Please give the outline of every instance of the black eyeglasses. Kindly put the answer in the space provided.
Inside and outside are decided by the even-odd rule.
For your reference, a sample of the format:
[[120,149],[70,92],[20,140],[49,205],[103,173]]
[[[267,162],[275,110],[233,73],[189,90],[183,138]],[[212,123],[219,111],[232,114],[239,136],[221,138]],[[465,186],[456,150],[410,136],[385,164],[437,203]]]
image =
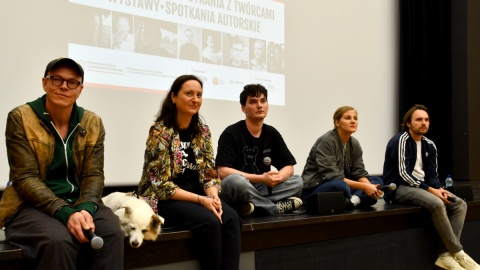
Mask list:
[[50,79],[53,85],[60,86],[62,85],[65,80],[67,83],[67,87],[70,89],[75,89],[83,83],[73,79],[67,80],[66,80],[61,77],[57,76],[45,76],[45,78]]

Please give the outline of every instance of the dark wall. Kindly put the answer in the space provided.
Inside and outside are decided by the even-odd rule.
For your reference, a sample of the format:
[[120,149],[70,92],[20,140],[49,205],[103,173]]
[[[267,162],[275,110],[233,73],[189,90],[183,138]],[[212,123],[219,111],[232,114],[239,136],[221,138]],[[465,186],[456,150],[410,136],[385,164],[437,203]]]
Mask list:
[[463,162],[455,162],[454,172],[456,177],[469,178],[469,164],[468,159],[469,155],[468,140],[468,108],[468,55],[467,51],[468,25],[468,19],[467,12],[468,8],[467,1],[460,1],[452,2],[452,19],[451,26],[452,38],[451,42],[452,46],[452,102],[454,109],[452,113],[454,121],[452,124],[453,139],[452,144],[454,150],[452,154],[453,161],[465,161]]
[[477,104],[480,104],[480,33],[480,1],[476,0],[469,0],[468,3],[467,21],[468,25],[468,40],[467,44],[468,56],[468,117],[469,128],[468,129],[469,139],[469,162],[470,180],[480,182],[480,129],[480,106]]
[[452,152],[452,134],[451,130],[452,122],[451,56],[450,1],[440,0],[429,1],[425,0],[400,0],[400,39],[399,96],[399,120],[401,124],[404,113],[414,104],[422,104],[429,108],[431,125],[427,137],[433,140],[437,145],[439,157],[439,169],[440,179],[444,179],[447,174],[452,172],[451,158]]
[[414,104],[418,103],[426,105],[430,111],[431,124],[429,132],[426,136],[435,142],[438,150],[439,174],[440,179],[444,180],[447,174],[452,174],[454,179],[463,180],[480,181],[480,159],[477,154],[480,150],[479,138],[480,120],[478,120],[479,110],[476,105],[480,101],[479,96],[480,82],[480,65],[479,54],[480,50],[479,31],[480,4],[477,0],[399,0],[400,9],[399,102],[399,123],[407,110]]

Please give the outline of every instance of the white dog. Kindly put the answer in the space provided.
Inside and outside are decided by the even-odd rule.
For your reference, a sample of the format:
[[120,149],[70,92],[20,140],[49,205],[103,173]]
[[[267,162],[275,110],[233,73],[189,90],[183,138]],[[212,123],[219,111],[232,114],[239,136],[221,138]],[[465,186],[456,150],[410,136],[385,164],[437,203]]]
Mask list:
[[129,241],[131,247],[136,248],[140,247],[144,240],[155,241],[160,233],[161,231],[161,225],[164,224],[164,218],[158,215],[157,216],[145,200],[138,198],[131,193],[114,192],[102,198],[105,205],[112,209],[112,210],[119,218],[121,227]]

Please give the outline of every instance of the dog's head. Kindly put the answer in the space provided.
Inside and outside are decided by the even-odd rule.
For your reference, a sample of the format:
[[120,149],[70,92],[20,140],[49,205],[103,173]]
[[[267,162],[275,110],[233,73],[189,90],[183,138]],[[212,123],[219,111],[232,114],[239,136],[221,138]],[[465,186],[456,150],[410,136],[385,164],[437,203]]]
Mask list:
[[161,232],[161,226],[164,222],[164,218],[160,216],[153,213],[153,211],[143,211],[142,208],[136,208],[129,206],[125,206],[116,211],[115,215],[119,216],[120,222],[122,229],[125,233],[125,236],[129,238],[129,242],[131,247],[136,248],[140,247],[144,240],[155,241]]

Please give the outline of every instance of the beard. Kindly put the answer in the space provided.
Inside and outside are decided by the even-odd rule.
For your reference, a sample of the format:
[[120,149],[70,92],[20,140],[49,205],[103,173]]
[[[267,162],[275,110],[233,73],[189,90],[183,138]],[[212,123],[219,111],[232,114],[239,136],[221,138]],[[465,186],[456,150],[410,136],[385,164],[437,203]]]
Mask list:
[[419,135],[425,135],[428,131],[428,127],[423,126],[419,128],[411,128],[411,131],[416,134]]

